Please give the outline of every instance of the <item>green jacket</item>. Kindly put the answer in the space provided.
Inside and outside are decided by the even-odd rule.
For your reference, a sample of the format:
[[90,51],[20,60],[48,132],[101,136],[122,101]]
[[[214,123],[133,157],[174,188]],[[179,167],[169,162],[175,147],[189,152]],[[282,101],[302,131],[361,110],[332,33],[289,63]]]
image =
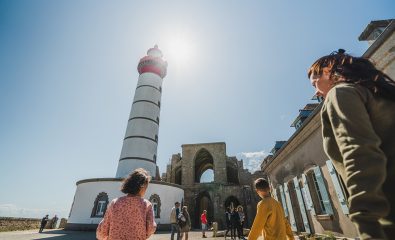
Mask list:
[[372,238],[385,239],[384,230],[388,229],[393,231],[395,220],[395,114],[395,102],[373,95],[368,89],[357,84],[341,83],[331,89],[327,95],[321,113],[322,121],[324,150],[333,162],[334,166],[345,183],[349,196],[348,200],[351,220],[355,223],[361,238],[366,239]]

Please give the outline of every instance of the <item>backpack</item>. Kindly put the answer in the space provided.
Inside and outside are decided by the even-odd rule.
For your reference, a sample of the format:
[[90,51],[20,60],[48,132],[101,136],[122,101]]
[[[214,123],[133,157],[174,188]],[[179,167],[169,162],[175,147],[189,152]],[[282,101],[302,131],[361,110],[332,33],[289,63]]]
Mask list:
[[182,227],[186,225],[186,217],[181,213],[180,213],[177,218],[177,222],[180,227]]

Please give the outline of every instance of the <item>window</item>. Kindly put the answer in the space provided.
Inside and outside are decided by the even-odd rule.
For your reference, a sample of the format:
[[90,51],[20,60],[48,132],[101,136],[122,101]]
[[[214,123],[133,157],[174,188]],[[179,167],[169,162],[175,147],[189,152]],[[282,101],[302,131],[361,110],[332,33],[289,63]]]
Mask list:
[[99,217],[99,218],[103,217],[106,211],[108,203],[109,202],[107,193],[103,192],[102,192],[98,194],[94,202],[94,205],[92,209],[91,217]]
[[106,206],[106,201],[101,200],[101,201],[98,202],[96,213],[96,216],[103,216],[104,214],[104,210]]
[[279,199],[281,199],[281,203],[283,207],[285,214],[286,217],[288,217],[288,209],[286,203],[286,199],[284,191],[282,185],[279,185],[279,189],[280,197]]
[[330,202],[329,195],[321,172],[320,167],[315,167],[310,171],[306,173],[308,186],[309,187],[309,191],[311,195],[314,208],[316,214],[321,215],[325,214],[332,215],[333,215],[333,211],[332,206]]
[[302,192],[300,187],[300,183],[297,177],[294,177],[293,182],[296,194],[297,200],[299,204],[299,208],[300,210],[303,223],[304,229],[307,233],[311,233],[309,222],[306,212],[305,204],[305,200],[303,198]]
[[293,210],[292,205],[292,204],[289,192],[288,185],[287,183],[284,183],[284,188],[285,198],[287,206],[289,216],[289,220],[291,225],[291,229],[294,231],[297,231],[297,226]]
[[341,182],[338,174],[335,169],[331,160],[327,160],[326,163],[328,167],[328,170],[331,176],[332,181],[335,188],[336,193],[343,212],[345,214],[349,214],[349,209],[347,204],[346,193],[343,186]]
[[155,194],[154,194],[150,196],[149,201],[151,202],[153,210],[154,217],[156,218],[160,218],[161,204],[160,198],[159,195]]

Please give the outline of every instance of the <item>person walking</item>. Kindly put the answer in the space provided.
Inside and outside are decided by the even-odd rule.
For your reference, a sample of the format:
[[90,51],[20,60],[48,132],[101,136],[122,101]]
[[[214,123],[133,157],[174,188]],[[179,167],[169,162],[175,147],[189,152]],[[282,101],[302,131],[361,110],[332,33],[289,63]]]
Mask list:
[[205,232],[207,229],[207,211],[205,210],[203,210],[203,213],[201,215],[201,220],[202,236],[203,238],[207,238],[206,234],[205,236]]
[[172,208],[170,216],[171,228],[171,240],[174,240],[174,234],[177,233],[177,235],[176,239],[179,240],[180,240],[180,228],[178,222],[178,217],[180,213],[180,203],[178,202],[176,202],[174,207]]
[[243,208],[240,204],[237,208],[237,212],[239,216],[239,223],[237,228],[238,234],[239,239],[244,239],[243,227],[245,219],[245,215],[243,211]]
[[395,233],[395,194],[393,194],[393,187],[395,180],[395,81],[379,70],[367,59],[360,57],[354,57],[346,53],[342,48],[331,54],[320,58],[314,62],[308,71],[308,77],[311,83],[316,90],[316,95],[325,98],[321,111],[321,119],[324,150],[332,161],[335,168],[345,184],[348,195],[350,218],[355,225],[361,239],[394,239]]
[[256,192],[262,199],[257,205],[257,212],[252,226],[250,232],[248,236],[248,240],[255,240],[262,236],[266,240],[287,240],[294,239],[294,237],[287,219],[286,218],[282,207],[280,203],[271,197],[269,183],[263,178],[259,178],[254,183]]
[[150,179],[150,177],[144,169],[140,168],[135,170],[123,181],[121,191],[128,195],[117,198],[111,201],[106,211],[103,219],[99,224],[96,233],[97,240],[118,239],[123,239],[146,240],[156,231],[156,224],[154,220],[153,209],[151,203],[143,197],[147,189]]
[[191,224],[189,212],[187,210],[187,206],[183,206],[182,209],[182,210],[178,218],[179,218],[179,223],[181,235],[181,238],[179,239],[183,239],[188,240],[188,234],[191,228]]
[[224,236],[226,240],[226,238],[228,233],[231,229],[231,211],[229,207],[226,208],[225,216],[226,230]]
[[46,216],[42,218],[40,225],[39,233],[43,233],[42,232],[46,225],[49,219],[48,217],[49,217],[48,213]]

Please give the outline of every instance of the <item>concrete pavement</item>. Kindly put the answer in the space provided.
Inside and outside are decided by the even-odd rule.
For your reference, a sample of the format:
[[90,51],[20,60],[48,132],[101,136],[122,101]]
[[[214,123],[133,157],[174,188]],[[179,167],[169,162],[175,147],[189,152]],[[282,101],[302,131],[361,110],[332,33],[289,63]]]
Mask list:
[[[0,232],[0,240],[34,240],[38,239],[59,240],[92,240],[96,239],[95,236],[95,232],[72,231],[56,230],[44,230],[43,233],[38,233],[38,229],[34,230],[21,231],[7,232]],[[193,231],[189,233],[189,239],[194,239],[198,240],[205,239],[216,239],[211,237],[213,232],[208,232],[208,238],[202,238],[202,235],[200,231]],[[166,232],[158,232],[152,236],[149,240],[170,240],[170,233]],[[215,238],[218,239],[223,239],[221,238]]]

